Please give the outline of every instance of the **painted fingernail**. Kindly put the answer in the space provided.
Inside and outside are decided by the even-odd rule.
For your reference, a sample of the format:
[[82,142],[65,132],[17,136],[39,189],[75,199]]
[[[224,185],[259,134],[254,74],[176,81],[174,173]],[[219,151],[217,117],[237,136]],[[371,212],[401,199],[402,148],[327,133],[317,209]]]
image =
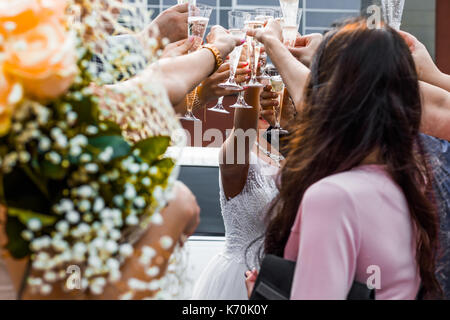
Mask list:
[[246,39],[242,39],[241,42],[241,44],[244,44],[246,41]]

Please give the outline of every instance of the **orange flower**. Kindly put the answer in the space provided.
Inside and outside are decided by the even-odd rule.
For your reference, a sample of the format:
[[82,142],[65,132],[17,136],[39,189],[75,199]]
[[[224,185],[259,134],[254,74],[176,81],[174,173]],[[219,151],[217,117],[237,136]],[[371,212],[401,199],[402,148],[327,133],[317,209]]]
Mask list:
[[4,69],[6,74],[21,83],[25,91],[25,94],[35,98],[43,100],[48,99],[53,99],[61,95],[69,88],[72,83],[77,71],[76,64],[75,52],[73,44],[61,23],[54,19],[52,19],[47,22],[38,24],[37,26],[19,35],[9,37],[4,44],[5,53],[4,60]]
[[18,83],[13,84],[9,78],[5,76],[3,72],[3,69],[0,65],[0,136],[5,135],[9,130],[11,123],[11,116],[13,108],[22,98],[23,95],[22,88]]
[[16,35],[29,30],[33,28],[40,23],[53,18],[62,19],[67,4],[67,0],[10,0],[6,1],[2,0],[0,3],[0,34],[7,35]]

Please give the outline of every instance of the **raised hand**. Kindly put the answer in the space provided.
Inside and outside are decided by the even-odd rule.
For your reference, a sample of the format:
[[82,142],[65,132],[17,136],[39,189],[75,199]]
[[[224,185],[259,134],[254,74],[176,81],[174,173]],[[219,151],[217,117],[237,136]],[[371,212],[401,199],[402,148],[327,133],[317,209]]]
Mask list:
[[236,46],[242,45],[245,41],[245,39],[240,39],[234,36],[228,31],[219,25],[214,25],[211,29],[210,33],[206,37],[208,43],[213,45],[220,51],[221,57],[225,60],[227,56],[231,53]]
[[[260,114],[270,125],[275,126],[275,121],[274,112],[273,108],[279,105],[277,100],[278,94],[272,91],[272,86],[268,85],[263,88],[263,90],[260,95],[260,103],[261,109]],[[283,105],[281,117],[281,126],[284,127],[292,120],[294,119],[296,113],[296,109],[288,95],[283,99]]]
[[162,38],[168,38],[171,42],[175,42],[187,38],[188,30],[187,32],[188,24],[188,3],[173,6],[162,12],[156,17],[152,24],[156,24],[158,26],[161,39]]
[[323,37],[322,35],[318,33],[308,35],[304,36],[298,35],[296,39],[295,46],[294,48],[289,48],[289,50],[294,57],[295,57],[306,66],[309,68],[311,64],[314,55],[317,49],[322,41]]
[[413,35],[403,31],[398,31],[402,37],[403,37],[410,49],[415,62],[416,67],[418,75],[420,80],[433,85],[444,89],[450,92],[450,76],[445,74],[440,71],[434,62],[431,56],[424,45]]
[[[199,90],[199,97],[201,101],[205,104],[210,101],[218,98],[224,96],[230,95],[234,93],[234,92],[221,88],[218,85],[224,82],[229,78],[230,74],[230,67],[229,63],[224,63],[215,73],[205,80],[202,83]],[[237,69],[236,74],[236,82],[238,83],[243,82],[249,79],[249,75],[250,71],[247,67],[248,63],[244,62],[240,62]]]
[[282,39],[282,28],[280,22],[276,20],[270,19],[272,20],[269,20],[264,28],[256,29],[252,29],[247,31],[247,35],[254,37],[260,42],[264,44],[269,40],[272,39],[276,39],[280,41],[281,43]]
[[163,52],[162,57],[163,58],[175,57],[184,55],[188,53],[190,49],[194,47],[195,41],[195,37],[190,37],[192,38],[176,41],[178,42],[171,43],[166,46]]

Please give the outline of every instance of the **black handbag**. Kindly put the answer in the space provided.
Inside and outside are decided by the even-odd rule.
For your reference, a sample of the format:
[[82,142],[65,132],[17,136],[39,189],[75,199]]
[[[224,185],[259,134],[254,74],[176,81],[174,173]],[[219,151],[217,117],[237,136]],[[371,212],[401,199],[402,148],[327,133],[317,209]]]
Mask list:
[[[286,260],[274,255],[266,255],[262,262],[261,268],[252,293],[250,300],[289,300],[295,270],[296,262]],[[375,300],[375,290],[368,289],[367,285],[359,283],[355,281],[347,297],[347,300]]]

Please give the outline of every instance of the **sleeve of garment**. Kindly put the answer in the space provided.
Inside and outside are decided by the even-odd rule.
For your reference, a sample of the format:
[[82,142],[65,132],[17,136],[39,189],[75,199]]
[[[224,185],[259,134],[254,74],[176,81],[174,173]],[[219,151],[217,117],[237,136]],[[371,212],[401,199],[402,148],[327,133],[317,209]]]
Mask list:
[[359,218],[348,193],[339,186],[329,182],[323,181],[311,187],[305,194],[298,215],[300,213],[299,248],[296,267],[291,294],[291,299],[298,300],[342,300],[346,298],[354,280],[360,238],[359,231]]

